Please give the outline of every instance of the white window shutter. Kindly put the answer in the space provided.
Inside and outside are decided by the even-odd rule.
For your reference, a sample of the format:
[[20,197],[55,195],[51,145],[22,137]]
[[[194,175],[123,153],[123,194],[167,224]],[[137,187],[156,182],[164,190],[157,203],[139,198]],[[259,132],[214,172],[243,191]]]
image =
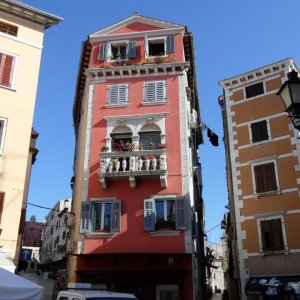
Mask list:
[[122,84],[124,85],[119,85],[118,88],[118,103],[127,103],[128,101],[128,85]]
[[157,84],[156,85],[155,94],[156,94],[155,101],[160,102],[165,101],[165,86],[164,81],[159,81],[155,83]]
[[113,85],[109,86],[109,104],[117,104],[118,98],[118,85]]
[[119,232],[120,230],[121,211],[121,201],[119,200],[117,200],[112,203],[112,213],[111,230],[113,232]]
[[155,229],[155,199],[151,198],[144,200],[144,230],[147,231],[154,231]]
[[155,82],[149,82],[145,83],[145,102],[154,102],[155,100]]

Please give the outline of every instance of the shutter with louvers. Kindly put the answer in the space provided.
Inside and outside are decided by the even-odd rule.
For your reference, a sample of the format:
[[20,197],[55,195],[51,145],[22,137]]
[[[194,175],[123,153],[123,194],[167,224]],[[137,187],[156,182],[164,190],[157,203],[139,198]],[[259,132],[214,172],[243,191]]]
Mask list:
[[176,198],[176,229],[179,230],[185,230],[187,227],[186,221],[187,217],[186,215],[187,201],[185,197],[178,197],[180,198]]
[[261,141],[268,140],[269,137],[268,136],[267,123],[265,119],[264,121],[256,122],[251,124],[252,140],[253,143]]
[[128,86],[126,85],[118,85],[118,98],[117,102],[123,104],[123,103],[127,103],[128,101],[128,96],[127,98],[128,92],[127,94],[128,88]]
[[14,58],[11,56],[3,54],[1,54],[0,59],[0,84],[4,86],[10,87],[11,85],[11,78]]
[[160,82],[156,82],[155,95],[156,93],[155,101],[160,102],[164,101],[165,99],[165,82],[163,81],[158,81]]
[[155,100],[155,82],[149,82],[145,83],[145,102],[154,102]]
[[4,202],[5,194],[4,192],[0,192],[0,223],[1,225],[2,211],[3,213]]
[[260,193],[277,190],[276,178],[275,173],[274,163],[269,163],[267,164],[266,164],[254,166],[255,179],[256,187],[256,193]]
[[80,232],[83,233],[87,233],[89,232],[90,220],[90,202],[86,201],[83,201],[81,204],[81,217]]
[[283,234],[282,233],[281,219],[274,219],[270,220],[262,221],[260,223],[263,248],[264,251],[269,251],[284,250]]
[[128,58],[130,58],[131,59],[136,57],[137,53],[136,42],[134,41],[129,41],[128,48]]
[[149,198],[144,200],[144,230],[147,231],[154,231],[155,229],[155,201],[153,198]]
[[113,85],[109,86],[109,104],[117,104],[118,98],[118,85]]
[[99,48],[99,53],[98,58],[99,62],[101,60],[106,60],[107,58],[107,44],[101,44]]
[[167,36],[166,39],[166,52],[167,54],[174,53],[175,49],[174,42],[174,35],[169,35],[171,36]]
[[112,214],[111,231],[114,232],[119,232],[120,230],[121,211],[121,201],[119,200],[117,200],[112,203]]
[[274,164],[272,163],[270,163],[265,165],[266,181],[266,187],[268,191],[272,191],[277,190],[276,178],[275,173]]

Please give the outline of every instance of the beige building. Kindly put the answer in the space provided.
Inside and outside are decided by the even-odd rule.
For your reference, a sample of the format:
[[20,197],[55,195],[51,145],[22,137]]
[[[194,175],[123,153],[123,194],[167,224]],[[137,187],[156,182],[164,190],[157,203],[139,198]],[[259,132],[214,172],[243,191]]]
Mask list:
[[300,219],[300,162],[299,158],[300,152],[299,132],[295,130],[286,113],[281,98],[276,94],[282,85],[287,79],[287,73],[297,67],[292,59],[286,59],[219,82],[223,90],[223,95],[219,99],[223,114],[225,147],[226,155],[230,214],[225,217],[229,259],[227,279],[227,286],[232,299],[280,299],[299,299],[300,293],[300,241],[299,237]]
[[62,21],[59,17],[43,12],[20,2],[8,0],[0,0],[0,129],[0,225],[1,229],[0,242],[0,266],[13,271],[17,265],[22,233],[23,224],[25,220],[25,212],[31,168],[37,152],[35,145],[37,134],[32,127],[41,56],[43,45],[44,30]]

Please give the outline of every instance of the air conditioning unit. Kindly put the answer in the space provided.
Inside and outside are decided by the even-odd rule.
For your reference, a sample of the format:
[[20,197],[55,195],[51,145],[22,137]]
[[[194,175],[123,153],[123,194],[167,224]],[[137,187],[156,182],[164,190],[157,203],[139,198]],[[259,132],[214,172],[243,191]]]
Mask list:
[[72,254],[74,252],[75,248],[75,242],[72,240],[68,240],[67,243],[66,250],[66,254]]
[[65,225],[69,228],[72,228],[75,224],[75,214],[71,213],[69,213],[68,216],[67,224]]
[[197,128],[198,125],[196,124],[198,123],[197,120],[197,111],[193,109],[192,108],[192,113],[190,115],[190,127],[193,128]]

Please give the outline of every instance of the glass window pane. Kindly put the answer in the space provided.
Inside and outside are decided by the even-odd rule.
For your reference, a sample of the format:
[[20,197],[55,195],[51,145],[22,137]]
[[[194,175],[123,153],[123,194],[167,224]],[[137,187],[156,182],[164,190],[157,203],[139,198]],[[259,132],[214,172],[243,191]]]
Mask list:
[[94,206],[94,230],[101,230],[101,221],[102,207],[102,203],[96,203]]
[[111,227],[111,223],[112,207],[112,203],[105,203],[104,220],[104,228],[102,229],[109,231],[110,231]]

